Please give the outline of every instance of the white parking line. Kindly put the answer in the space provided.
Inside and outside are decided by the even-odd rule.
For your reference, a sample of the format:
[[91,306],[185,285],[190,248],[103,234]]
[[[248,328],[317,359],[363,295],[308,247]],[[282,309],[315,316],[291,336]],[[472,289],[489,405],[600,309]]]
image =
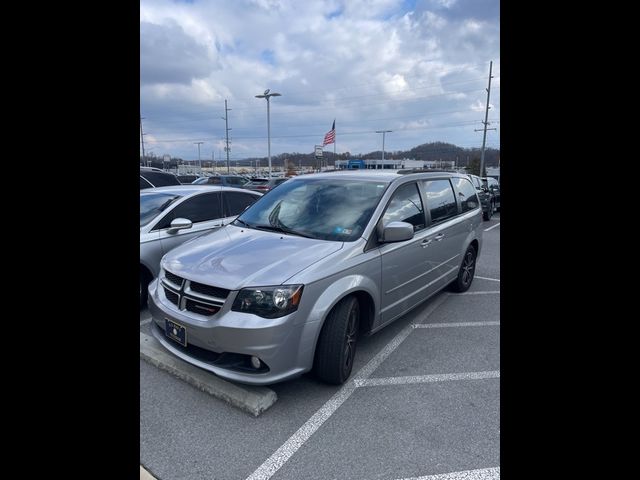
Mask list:
[[418,324],[413,324],[413,328],[439,328],[458,327],[481,326],[499,326],[501,322],[495,321],[488,321],[484,322],[456,322],[444,323],[424,324],[425,323]]
[[368,387],[377,386],[398,385],[422,383],[428,383],[461,380],[474,380],[481,379],[500,378],[500,371],[485,371],[483,372],[469,372],[445,374],[437,374],[418,376],[386,377],[384,378],[371,378],[360,380],[355,380],[356,387]]
[[[284,464],[320,427],[351,395],[356,389],[356,381],[366,379],[408,336],[413,330],[413,324],[409,324],[404,328],[372,359],[349,381],[310,418],[279,448],[249,476],[246,480],[269,480]],[[442,295],[435,299],[428,309],[425,319],[449,297],[446,295]]]
[[430,475],[424,476],[407,478],[398,480],[500,480],[500,467],[490,468],[473,470],[454,472],[443,474]]
[[493,281],[498,282],[500,282],[500,279],[496,279],[492,278],[477,276],[477,274],[474,278],[485,280]]
[[152,319],[153,318],[149,318],[147,319],[146,319],[140,322],[140,326],[147,325],[145,324],[151,323]]
[[498,223],[497,224],[490,227],[484,230],[485,232],[488,231],[489,231],[499,226],[500,224],[500,222]]
[[470,295],[474,295],[493,294],[499,294],[502,292],[498,291],[476,291],[472,292],[456,293],[449,294],[455,296]]

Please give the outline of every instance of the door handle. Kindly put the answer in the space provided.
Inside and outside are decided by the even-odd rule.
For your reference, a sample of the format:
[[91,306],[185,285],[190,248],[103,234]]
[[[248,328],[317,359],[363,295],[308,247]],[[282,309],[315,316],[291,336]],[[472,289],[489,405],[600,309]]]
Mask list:
[[431,239],[424,239],[420,244],[420,245],[422,248],[426,248],[432,241]]
[[434,237],[434,239],[437,241],[441,241],[444,237],[446,235],[442,234],[439,234]]

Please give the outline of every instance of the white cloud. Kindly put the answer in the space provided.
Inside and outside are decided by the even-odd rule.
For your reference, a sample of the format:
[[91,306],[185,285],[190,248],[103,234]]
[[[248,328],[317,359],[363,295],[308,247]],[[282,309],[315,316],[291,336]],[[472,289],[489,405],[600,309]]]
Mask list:
[[[473,2],[416,2],[415,12],[407,9],[411,3],[398,0],[300,1],[245,0],[184,3],[164,0],[141,2],[141,108],[154,150],[193,159],[197,152],[191,142],[172,141],[196,138],[206,142],[202,147],[216,151],[224,135],[224,98],[229,100],[229,117],[234,139],[231,156],[266,156],[266,103],[253,96],[268,88],[283,94],[271,100],[272,153],[312,151],[336,117],[337,150],[358,153],[378,149],[379,137],[374,130],[393,129],[394,150],[412,147],[432,139],[473,147],[479,141],[472,125],[462,123],[477,121],[485,101],[489,59],[495,61],[492,99],[499,103],[499,18],[478,18]],[[499,109],[490,111],[490,117],[499,118]],[[435,130],[435,125],[460,125]]]

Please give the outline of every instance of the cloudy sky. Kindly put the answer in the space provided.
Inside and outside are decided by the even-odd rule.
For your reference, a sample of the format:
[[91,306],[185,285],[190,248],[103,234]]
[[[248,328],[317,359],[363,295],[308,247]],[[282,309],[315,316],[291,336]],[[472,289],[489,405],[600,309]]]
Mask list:
[[[482,146],[482,132],[473,131],[482,127],[490,60],[493,66],[489,121],[497,130],[487,132],[487,146],[499,148],[500,81],[499,0],[142,0],[140,4],[140,102],[146,153],[177,156],[187,160],[197,159],[200,140],[202,160],[221,159],[224,154],[224,102],[227,98],[232,160],[267,156],[267,101],[254,97],[268,89],[283,95],[271,99],[271,154],[299,152],[311,153],[336,120],[336,152],[362,153],[382,149],[382,135],[375,130],[392,130],[385,138],[385,151],[404,150],[426,142],[441,141],[468,148]],[[333,152],[333,144],[324,148]]]

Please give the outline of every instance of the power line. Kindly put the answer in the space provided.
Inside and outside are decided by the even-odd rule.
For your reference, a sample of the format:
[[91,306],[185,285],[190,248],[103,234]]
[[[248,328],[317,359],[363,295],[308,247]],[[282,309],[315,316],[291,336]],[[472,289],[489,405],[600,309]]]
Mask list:
[[[483,123],[479,120],[472,120],[463,122],[435,126],[413,127],[398,128],[394,131],[400,132],[405,131],[424,130],[446,128],[472,125],[475,123]],[[168,140],[153,140],[148,142],[159,143],[168,143],[189,142],[200,139],[203,139],[207,141],[213,141],[218,140],[217,138],[207,137],[200,137],[198,138],[172,139]],[[321,137],[323,133],[314,133],[312,134],[282,135],[276,136],[271,136],[271,138],[293,138],[316,137]],[[377,133],[372,130],[341,132],[341,135],[355,135]],[[252,139],[265,139],[265,136],[241,136],[234,138],[243,140]]]

